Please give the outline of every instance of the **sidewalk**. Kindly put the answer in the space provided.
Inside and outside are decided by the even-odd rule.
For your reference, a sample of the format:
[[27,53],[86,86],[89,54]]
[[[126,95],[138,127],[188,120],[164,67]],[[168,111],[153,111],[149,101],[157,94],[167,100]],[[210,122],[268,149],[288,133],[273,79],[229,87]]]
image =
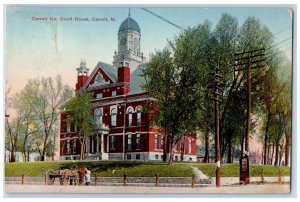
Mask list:
[[77,194],[138,194],[171,194],[169,193],[178,194],[238,194],[288,194],[290,191],[290,185],[286,184],[282,185],[275,184],[253,185],[220,186],[222,187],[218,188],[214,186],[193,188],[183,187],[134,187],[126,186],[128,187],[118,186],[63,186],[31,185],[24,185],[6,184],[4,189],[8,198],[10,196],[15,196],[16,193],[44,193],[49,194],[53,193],[70,194],[72,193]]

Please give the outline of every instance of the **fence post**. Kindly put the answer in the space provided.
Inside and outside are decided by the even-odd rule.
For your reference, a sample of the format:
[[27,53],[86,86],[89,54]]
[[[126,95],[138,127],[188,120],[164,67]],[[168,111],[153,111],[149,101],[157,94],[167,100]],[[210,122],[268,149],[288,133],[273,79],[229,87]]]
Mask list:
[[22,174],[21,179],[21,183],[23,186],[24,182],[24,174]]
[[156,181],[155,186],[158,187],[159,187],[159,173],[157,173],[156,176]]
[[47,172],[45,175],[44,182],[46,186],[47,184]]
[[279,169],[278,176],[278,183],[281,184],[282,184],[282,175],[281,177],[282,173],[281,175],[281,169]]
[[125,172],[124,175],[123,186],[127,186],[127,174]]
[[261,183],[264,184],[264,171],[262,167],[261,172]]
[[193,174],[192,179],[192,185],[191,185],[193,189],[195,186],[195,174]]

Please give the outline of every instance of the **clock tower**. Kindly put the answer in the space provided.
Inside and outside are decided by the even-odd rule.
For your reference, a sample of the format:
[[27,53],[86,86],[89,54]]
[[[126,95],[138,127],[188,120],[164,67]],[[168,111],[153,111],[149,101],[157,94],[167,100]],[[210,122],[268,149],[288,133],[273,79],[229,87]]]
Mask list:
[[145,57],[143,57],[143,53],[141,53],[140,48],[141,33],[140,28],[136,21],[132,19],[130,14],[130,10],[129,8],[128,18],[123,21],[119,28],[118,35],[118,52],[115,51],[115,54],[113,58],[113,65],[118,67],[120,63],[125,61],[129,63],[129,66],[132,72],[138,65],[139,65],[145,62]]

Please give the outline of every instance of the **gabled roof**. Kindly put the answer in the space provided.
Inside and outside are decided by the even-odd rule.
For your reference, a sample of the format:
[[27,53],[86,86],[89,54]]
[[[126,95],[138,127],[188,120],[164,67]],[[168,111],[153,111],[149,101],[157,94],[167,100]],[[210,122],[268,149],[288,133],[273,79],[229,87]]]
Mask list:
[[97,65],[98,66],[100,66],[107,74],[113,82],[117,82],[117,67],[114,66],[103,62],[99,61]]
[[[145,79],[141,76],[142,72],[146,67],[145,65],[140,65],[132,72],[131,73],[131,80],[130,84],[131,90],[129,94],[130,95],[142,93],[146,92],[141,88],[141,86],[144,82],[145,84]],[[117,67],[102,62],[98,62],[98,63],[91,74],[90,74],[89,78],[83,87],[83,88],[87,88],[92,79],[98,71],[100,67],[108,76],[115,84],[117,81]]]
[[104,72],[105,72],[112,82],[117,82],[117,67],[115,67],[109,64],[99,61],[91,74],[90,74],[88,79],[84,85],[83,88],[87,88],[89,83],[90,83],[92,79],[98,71],[100,67]]

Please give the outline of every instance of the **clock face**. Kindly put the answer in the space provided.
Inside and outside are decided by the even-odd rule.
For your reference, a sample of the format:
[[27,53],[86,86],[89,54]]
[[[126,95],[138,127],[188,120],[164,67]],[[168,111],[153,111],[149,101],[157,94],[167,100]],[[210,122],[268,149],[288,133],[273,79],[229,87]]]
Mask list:
[[138,38],[135,38],[134,41],[134,47],[137,48],[138,48],[139,42]]
[[126,43],[126,37],[122,37],[120,41],[120,43],[123,47]]

